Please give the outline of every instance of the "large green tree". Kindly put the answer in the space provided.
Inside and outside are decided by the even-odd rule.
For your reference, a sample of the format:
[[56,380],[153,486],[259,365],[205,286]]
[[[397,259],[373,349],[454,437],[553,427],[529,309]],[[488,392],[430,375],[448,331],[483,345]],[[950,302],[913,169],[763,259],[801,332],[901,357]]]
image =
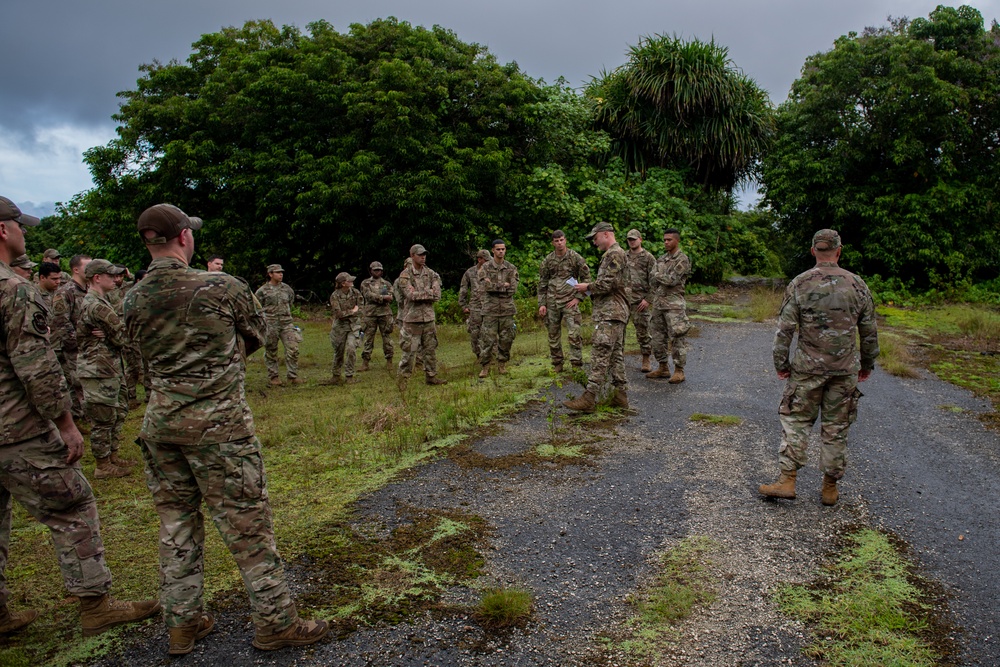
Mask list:
[[[840,37],[832,50],[809,57],[785,104],[779,108],[777,142],[763,163],[763,190],[767,204],[777,213],[783,229],[804,250],[813,231],[822,228],[839,228],[847,245],[845,257],[855,269],[911,281],[920,286],[946,287],[963,280],[995,277],[1000,266],[1000,160],[1000,29],[985,30],[980,12],[968,6],[956,8],[940,6],[926,18],[894,20],[889,26]],[[802,255],[797,268],[804,266],[809,257]]]

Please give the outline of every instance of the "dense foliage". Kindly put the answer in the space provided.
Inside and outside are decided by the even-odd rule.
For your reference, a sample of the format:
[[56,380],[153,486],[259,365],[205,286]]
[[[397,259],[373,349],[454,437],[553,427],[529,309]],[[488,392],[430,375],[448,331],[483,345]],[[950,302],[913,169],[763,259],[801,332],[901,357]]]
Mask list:
[[[812,232],[825,227],[840,229],[845,241],[845,260],[855,270],[890,277],[913,286],[943,288],[996,277],[1000,268],[1000,160],[1000,28],[984,29],[982,16],[973,7],[938,7],[926,18],[892,21],[890,26],[840,37],[831,51],[808,58],[787,102],[779,108],[777,140],[763,164],[764,199],[778,216],[782,232],[797,247],[807,250]],[[803,252],[791,271],[803,268],[811,260]]]

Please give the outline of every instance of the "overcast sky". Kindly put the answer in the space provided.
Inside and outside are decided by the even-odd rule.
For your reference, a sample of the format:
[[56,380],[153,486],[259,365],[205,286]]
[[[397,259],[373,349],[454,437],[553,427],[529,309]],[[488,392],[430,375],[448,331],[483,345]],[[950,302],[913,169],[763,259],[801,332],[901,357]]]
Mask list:
[[[351,0],[177,0],[155,3],[131,0],[3,0],[2,19],[8,28],[0,73],[0,193],[20,204],[25,211],[44,215],[52,212],[54,202],[66,200],[93,185],[81,157],[85,149],[108,142],[114,135],[113,115],[118,107],[117,92],[134,88],[140,64],[188,57],[191,44],[203,34],[253,19],[270,19],[278,25],[293,24],[303,29],[310,22],[322,18],[344,33],[353,24],[391,15],[416,25],[441,25],[456,32],[460,40],[485,44],[500,62],[516,61],[527,74],[550,82],[563,75],[576,87],[624,62],[627,49],[644,35],[669,34],[715,40],[728,48],[735,63],[767,90],[775,104],[783,102],[807,55],[830,49],[836,37],[874,25],[883,25],[887,16],[927,16],[938,3],[934,1],[882,0],[620,0],[616,2],[573,2],[569,0]],[[989,23],[1000,14],[1000,0],[969,1]]]

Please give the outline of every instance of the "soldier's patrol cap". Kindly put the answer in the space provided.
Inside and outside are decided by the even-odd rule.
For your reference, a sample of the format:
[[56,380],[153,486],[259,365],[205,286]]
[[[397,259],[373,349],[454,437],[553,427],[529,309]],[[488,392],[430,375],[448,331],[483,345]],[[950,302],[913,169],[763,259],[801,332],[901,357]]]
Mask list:
[[482,258],[487,260],[491,259],[492,255],[488,250],[484,249],[480,249],[477,253],[477,259]]
[[7,197],[0,196],[0,221],[13,220],[22,225],[31,227],[36,226],[40,223],[40,219],[34,216],[23,214],[17,205]]
[[85,271],[85,278],[91,278],[100,274],[117,275],[123,273],[125,269],[117,266],[109,261],[104,259],[95,259],[87,264]]
[[349,282],[353,283],[357,278],[346,272],[341,272],[337,274],[335,279],[336,283]]
[[410,255],[427,255],[427,250],[420,244],[413,244],[410,249]]
[[280,264],[272,264],[267,266],[266,270],[268,274],[277,272],[280,273],[284,273],[284,270]]
[[43,260],[49,260],[51,259],[58,260],[62,257],[58,250],[50,248],[46,250],[43,254]]
[[38,266],[35,262],[31,261],[26,254],[22,254],[10,262],[10,266],[14,268],[20,268],[30,270]]
[[587,240],[591,240],[597,233],[604,232],[614,232],[614,228],[610,223],[605,221],[601,221],[596,224],[592,229],[585,237]]
[[375,261],[371,262],[370,267],[369,267],[371,271],[380,270],[384,270],[382,265],[379,261]]
[[139,217],[137,224],[137,228],[141,236],[143,231],[150,230],[156,232],[156,236],[150,238],[142,237],[147,245],[155,245],[164,244],[168,241],[180,235],[184,229],[199,230],[203,223],[200,218],[187,216],[182,210],[175,206],[168,204],[158,204],[146,209]]
[[830,229],[823,229],[816,232],[813,237],[812,243],[812,247],[818,250],[832,250],[841,247],[841,238],[837,231]]
[[641,234],[638,229],[632,228],[634,229],[629,230],[626,237],[628,239],[642,239]]

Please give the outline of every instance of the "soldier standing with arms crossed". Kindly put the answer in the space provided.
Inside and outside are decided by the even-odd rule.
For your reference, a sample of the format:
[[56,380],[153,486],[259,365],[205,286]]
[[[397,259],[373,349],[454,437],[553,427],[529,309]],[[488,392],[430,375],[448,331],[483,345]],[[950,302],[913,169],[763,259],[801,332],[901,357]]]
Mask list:
[[295,299],[294,290],[288,285],[283,283],[284,270],[278,263],[267,266],[269,280],[257,290],[255,295],[263,307],[267,325],[267,333],[265,349],[265,363],[271,386],[282,386],[277,356],[279,339],[284,346],[287,377],[292,384],[301,384],[297,371],[298,348],[300,336],[294,325],[291,313],[291,307]]
[[651,317],[650,308],[652,297],[652,281],[656,260],[653,255],[642,247],[642,235],[637,229],[631,229],[627,234],[627,243],[629,247],[627,258],[629,264],[630,282],[627,292],[629,297],[630,317],[633,324],[642,357],[640,371],[646,373],[650,372],[650,356],[652,352],[651,337],[649,330]]
[[393,317],[390,304],[393,300],[392,284],[383,277],[383,265],[376,261],[370,264],[370,278],[364,280],[361,285],[361,294],[363,298],[362,313],[362,324],[364,335],[364,347],[362,355],[363,362],[360,371],[368,371],[374,346],[376,333],[381,332],[383,352],[387,368],[391,368],[394,351],[391,336],[393,329]]
[[493,259],[486,262],[480,267],[477,275],[482,296],[483,320],[480,338],[480,355],[479,360],[482,367],[479,378],[488,378],[490,364],[496,348],[499,374],[506,374],[506,363],[510,358],[511,347],[516,335],[515,321],[516,309],[514,298],[519,280],[518,270],[514,265],[504,259],[507,247],[503,240],[497,239],[492,242]]
[[483,318],[482,307],[482,296],[478,279],[478,269],[490,259],[489,251],[482,249],[477,252],[475,265],[466,270],[461,280],[458,298],[459,304],[467,318],[467,330],[469,334],[473,353],[478,362],[480,354],[479,340],[481,332]]
[[[684,370],[686,363],[687,341],[686,336],[691,326],[686,314],[685,285],[691,271],[690,261],[685,253],[678,249],[680,234],[678,229],[666,229],[663,235],[665,252],[657,261],[653,276],[654,303],[651,321],[653,342],[652,349],[658,363],[657,370],[647,374],[647,379],[669,377],[668,383],[677,384],[685,380]],[[675,370],[670,373],[669,358],[672,354]]]
[[591,276],[589,267],[583,257],[576,251],[568,248],[565,233],[561,230],[555,230],[552,235],[553,252],[549,253],[540,265],[537,297],[539,306],[538,314],[546,323],[551,360],[556,374],[563,371],[564,359],[561,341],[561,328],[564,322],[568,333],[570,363],[575,367],[582,367],[582,337],[580,331],[583,320],[578,306],[583,297],[567,281],[572,279],[578,282],[589,282]]

